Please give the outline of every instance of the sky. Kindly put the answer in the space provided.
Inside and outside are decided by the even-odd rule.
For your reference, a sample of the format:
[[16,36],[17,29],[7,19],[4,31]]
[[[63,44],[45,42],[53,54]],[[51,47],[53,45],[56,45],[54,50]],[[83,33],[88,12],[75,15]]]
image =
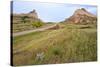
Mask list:
[[62,21],[71,16],[72,15],[74,14],[72,13],[76,12],[74,11],[80,8],[84,8],[91,13],[97,15],[97,7],[93,5],[84,5],[74,4],[60,3],[51,3],[41,2],[27,1],[14,1],[13,4],[13,13],[19,13],[17,14],[22,13],[27,13],[33,10],[34,9],[35,9],[37,13],[39,18],[45,22],[57,22]]

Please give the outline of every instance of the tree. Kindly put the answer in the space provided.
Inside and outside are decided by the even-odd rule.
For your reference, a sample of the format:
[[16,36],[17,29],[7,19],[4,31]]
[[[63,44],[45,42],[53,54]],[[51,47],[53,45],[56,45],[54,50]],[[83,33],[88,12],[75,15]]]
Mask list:
[[26,23],[27,20],[25,19],[30,18],[28,16],[25,16],[21,17],[23,23]]

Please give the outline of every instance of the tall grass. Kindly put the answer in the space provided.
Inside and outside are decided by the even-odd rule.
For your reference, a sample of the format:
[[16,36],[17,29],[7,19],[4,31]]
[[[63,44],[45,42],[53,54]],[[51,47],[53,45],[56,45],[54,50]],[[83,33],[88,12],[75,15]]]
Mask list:
[[[68,27],[67,26],[61,29],[55,30],[49,30],[42,32],[37,32],[36,34],[32,33],[27,35],[16,37],[14,40],[15,42],[12,44],[17,46],[14,46],[13,57],[13,64],[15,65],[19,65],[36,64],[45,64],[62,63],[79,62],[92,61],[96,61],[97,59],[97,35],[96,35],[97,33],[95,28],[90,28],[80,29],[80,28],[79,26],[75,25],[77,26],[74,25],[75,28]],[[23,47],[19,47],[22,45],[23,45]],[[19,41],[16,41],[17,39]],[[77,27],[79,27],[79,28],[76,28]]]

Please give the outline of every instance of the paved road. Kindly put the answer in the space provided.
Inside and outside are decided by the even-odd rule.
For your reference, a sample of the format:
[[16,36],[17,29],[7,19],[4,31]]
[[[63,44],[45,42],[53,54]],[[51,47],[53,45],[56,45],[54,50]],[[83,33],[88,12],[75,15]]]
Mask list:
[[32,32],[43,31],[56,26],[56,24],[54,25],[42,28],[31,30],[21,32],[13,33],[13,37],[22,35],[27,34]]

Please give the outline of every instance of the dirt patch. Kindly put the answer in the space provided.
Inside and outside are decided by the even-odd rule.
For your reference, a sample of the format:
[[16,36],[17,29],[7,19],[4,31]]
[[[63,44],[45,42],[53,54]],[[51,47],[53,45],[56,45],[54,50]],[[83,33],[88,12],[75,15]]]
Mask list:
[[53,30],[60,29],[60,27],[61,26],[57,25],[53,27],[46,30]]

